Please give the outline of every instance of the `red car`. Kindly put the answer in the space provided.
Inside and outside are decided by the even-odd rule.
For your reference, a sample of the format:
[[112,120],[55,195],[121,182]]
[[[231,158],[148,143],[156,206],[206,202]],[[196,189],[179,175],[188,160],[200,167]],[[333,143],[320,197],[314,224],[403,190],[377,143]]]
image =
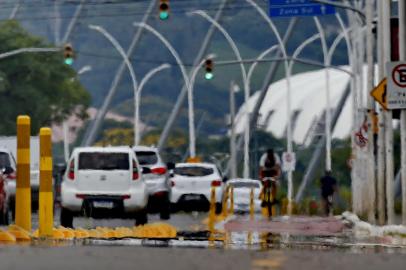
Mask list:
[[11,167],[7,167],[2,169],[1,168],[0,175],[0,225],[8,225],[10,221],[9,200],[9,196],[7,186],[7,175],[14,173],[14,171]]

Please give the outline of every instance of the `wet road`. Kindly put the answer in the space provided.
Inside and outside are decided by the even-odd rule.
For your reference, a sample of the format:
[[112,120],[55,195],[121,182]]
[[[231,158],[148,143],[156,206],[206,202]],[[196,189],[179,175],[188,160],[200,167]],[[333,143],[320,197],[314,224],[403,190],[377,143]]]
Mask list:
[[[267,223],[263,221],[255,224],[245,222],[243,217],[237,217],[243,221],[236,224],[235,219],[228,225],[236,230],[228,234],[229,240],[223,241],[215,240],[215,244],[210,247],[209,240],[201,241],[192,248],[192,241],[178,239],[167,245],[157,245],[150,241],[143,241],[135,239],[119,240],[58,241],[44,243],[38,242],[32,244],[0,245],[0,264],[2,269],[50,269],[55,270],[74,269],[96,269],[100,270],[109,269],[181,269],[194,270],[231,269],[235,270],[244,269],[262,270],[267,269],[337,269],[341,270],[346,269],[405,269],[406,261],[406,248],[382,245],[378,246],[369,244],[359,245],[345,233],[321,236],[297,235],[278,232],[281,227],[286,227],[285,222],[289,223],[291,233],[301,227],[308,217],[296,217],[288,221],[275,219],[274,223]],[[205,222],[208,213],[199,212],[173,214],[167,222],[182,231],[197,231],[207,229]],[[75,218],[74,223],[75,227],[92,228],[97,226],[116,227],[124,226],[131,227],[135,224],[133,220]],[[314,217],[311,224],[306,225],[306,229],[311,229],[323,222],[333,222],[333,220]],[[252,228],[264,228],[274,232],[254,232],[248,235],[244,230],[245,226]],[[162,222],[157,215],[149,215],[149,222]],[[59,210],[55,212],[55,226],[59,226]],[[37,227],[38,217],[34,212],[33,217],[33,227]]]
[[340,269],[368,269],[372,270],[391,269],[405,269],[406,255],[398,252],[377,254],[373,251],[358,253],[316,250],[283,250],[261,251],[180,248],[123,247],[99,246],[78,246],[51,248],[47,247],[24,247],[18,246],[6,247],[2,246],[0,254],[1,269],[41,269],[45,270],[84,269],[96,269],[100,270],[109,269],[145,269],[208,270],[224,269],[243,270],[252,269],[256,270],[273,269]]

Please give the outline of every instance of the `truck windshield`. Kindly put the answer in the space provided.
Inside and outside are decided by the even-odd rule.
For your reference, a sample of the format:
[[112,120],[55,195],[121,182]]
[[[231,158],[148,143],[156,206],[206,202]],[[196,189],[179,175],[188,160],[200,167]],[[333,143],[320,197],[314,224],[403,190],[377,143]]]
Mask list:
[[112,152],[107,153],[103,152],[84,152],[79,154],[79,170],[129,170],[130,166],[129,161],[129,157],[128,153],[116,153]]

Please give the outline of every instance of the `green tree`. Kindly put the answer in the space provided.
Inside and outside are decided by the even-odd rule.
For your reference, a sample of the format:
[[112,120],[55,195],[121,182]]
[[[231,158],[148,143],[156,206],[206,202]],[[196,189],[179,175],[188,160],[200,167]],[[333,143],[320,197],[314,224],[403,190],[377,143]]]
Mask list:
[[[62,53],[24,53],[2,59],[0,59],[0,106],[2,110],[2,121],[0,121],[0,134],[5,135],[13,135],[16,131],[16,117],[21,114],[26,114],[30,116],[33,134],[37,134],[41,126],[49,125],[54,122],[60,122],[69,115],[74,113],[84,119],[86,115],[85,111],[89,104],[90,100],[90,96],[75,78],[75,71],[63,63],[63,58]],[[13,20],[4,22],[0,24],[0,52],[5,52],[21,48],[32,47],[49,47],[52,46],[40,38],[30,35],[27,31],[22,28],[18,22]]]

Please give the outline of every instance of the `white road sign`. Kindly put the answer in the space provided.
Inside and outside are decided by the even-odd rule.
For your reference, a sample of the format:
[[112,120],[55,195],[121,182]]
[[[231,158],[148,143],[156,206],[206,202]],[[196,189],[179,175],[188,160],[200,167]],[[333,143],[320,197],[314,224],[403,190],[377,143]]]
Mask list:
[[386,64],[387,74],[387,105],[388,109],[406,109],[406,62],[389,62]]
[[294,171],[295,169],[296,160],[295,153],[293,153],[283,152],[282,157],[282,170],[285,171]]

